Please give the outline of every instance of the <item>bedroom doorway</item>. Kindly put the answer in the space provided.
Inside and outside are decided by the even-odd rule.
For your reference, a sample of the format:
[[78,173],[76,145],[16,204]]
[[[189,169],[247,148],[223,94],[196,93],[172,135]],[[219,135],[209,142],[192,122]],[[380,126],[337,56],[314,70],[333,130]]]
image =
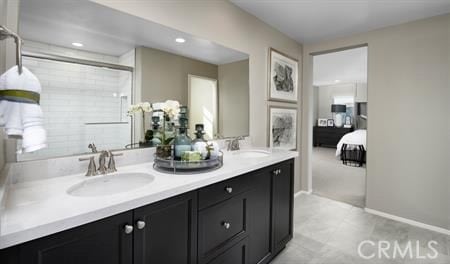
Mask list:
[[366,136],[367,130],[367,46],[354,48],[325,53],[313,56],[313,125],[312,129],[313,133],[312,170],[312,193],[359,207],[365,207],[366,185],[366,171],[365,160],[367,152]]

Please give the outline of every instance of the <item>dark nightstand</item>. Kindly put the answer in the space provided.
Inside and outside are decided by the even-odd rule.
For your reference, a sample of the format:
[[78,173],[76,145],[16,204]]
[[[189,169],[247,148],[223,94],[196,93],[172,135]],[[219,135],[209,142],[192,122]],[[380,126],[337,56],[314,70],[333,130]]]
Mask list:
[[313,146],[323,146],[336,148],[337,145],[339,141],[344,135],[353,131],[353,128],[348,128],[326,127],[321,127],[315,126],[313,129]]

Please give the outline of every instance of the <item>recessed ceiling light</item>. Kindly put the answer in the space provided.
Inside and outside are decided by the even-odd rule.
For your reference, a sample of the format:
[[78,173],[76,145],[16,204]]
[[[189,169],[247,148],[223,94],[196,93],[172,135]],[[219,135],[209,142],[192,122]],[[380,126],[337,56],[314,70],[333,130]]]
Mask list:
[[77,42],[73,42],[72,45],[76,47],[82,47],[85,46],[81,43]]
[[177,38],[174,40],[178,43],[183,43],[187,41],[183,38]]
[[335,80],[335,83],[337,83],[341,82],[341,80]]

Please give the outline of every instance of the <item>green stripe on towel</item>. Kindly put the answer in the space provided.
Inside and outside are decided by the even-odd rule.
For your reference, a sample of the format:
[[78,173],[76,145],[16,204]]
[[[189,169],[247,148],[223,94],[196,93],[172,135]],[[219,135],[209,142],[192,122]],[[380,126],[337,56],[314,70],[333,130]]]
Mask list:
[[36,92],[21,90],[0,90],[0,100],[5,100],[15,102],[25,103],[38,104],[40,103],[40,94]]

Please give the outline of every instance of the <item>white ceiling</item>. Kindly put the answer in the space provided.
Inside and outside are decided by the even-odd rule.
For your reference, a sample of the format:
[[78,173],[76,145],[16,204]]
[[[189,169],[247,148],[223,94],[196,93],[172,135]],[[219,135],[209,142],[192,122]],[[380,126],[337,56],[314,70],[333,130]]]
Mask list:
[[329,0],[231,0],[233,3],[301,43],[312,43],[355,34],[364,32],[388,26],[433,16],[448,13],[450,12],[450,0]]
[[[248,58],[247,54],[221,46],[208,40],[203,39],[130,15],[120,12],[86,0],[21,0],[19,28],[19,33],[22,38],[56,45],[71,48],[76,48],[70,44],[77,41],[83,43],[84,47],[78,49],[116,56],[119,56],[138,46],[150,47],[193,58],[218,65],[241,60]],[[174,41],[178,36],[187,40],[183,45]]]
[[313,59],[313,86],[321,86],[342,83],[367,82],[367,47],[363,47],[337,52],[314,56]]

